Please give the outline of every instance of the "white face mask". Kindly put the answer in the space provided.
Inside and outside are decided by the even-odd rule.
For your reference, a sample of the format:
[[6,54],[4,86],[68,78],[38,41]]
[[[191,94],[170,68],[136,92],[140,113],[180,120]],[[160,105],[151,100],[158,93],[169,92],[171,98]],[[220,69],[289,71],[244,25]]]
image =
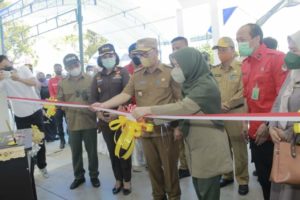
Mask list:
[[70,76],[76,77],[80,75],[81,73],[81,67],[75,67],[77,68],[73,68],[73,69],[69,71]]
[[175,82],[176,81],[178,83],[183,83],[185,81],[185,77],[183,71],[180,69],[182,68],[176,67],[173,69],[172,68],[171,75]]

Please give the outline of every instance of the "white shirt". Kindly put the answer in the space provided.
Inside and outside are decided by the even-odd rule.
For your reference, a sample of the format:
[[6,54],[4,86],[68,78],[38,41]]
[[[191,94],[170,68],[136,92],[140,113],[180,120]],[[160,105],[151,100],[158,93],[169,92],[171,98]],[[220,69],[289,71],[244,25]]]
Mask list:
[[[7,96],[16,97],[27,98],[40,99],[35,91],[35,90],[33,86],[29,86],[25,84],[18,81],[15,81],[10,78],[4,78],[6,79],[0,81],[0,90],[6,91],[5,92]],[[12,101],[12,106],[14,114],[18,117],[26,117],[31,115],[37,111],[38,110],[42,108],[42,106],[38,104],[29,103]],[[30,71],[28,67],[24,66],[23,66],[16,69],[19,77],[25,79],[33,78],[34,77],[31,71]]]

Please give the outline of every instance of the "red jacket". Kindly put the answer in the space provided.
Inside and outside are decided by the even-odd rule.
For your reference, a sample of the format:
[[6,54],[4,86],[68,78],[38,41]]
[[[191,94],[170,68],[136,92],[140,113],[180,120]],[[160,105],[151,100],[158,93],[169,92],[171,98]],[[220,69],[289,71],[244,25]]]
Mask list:
[[135,68],[135,67],[132,61],[128,64],[129,65],[124,66],[128,71],[131,76],[134,72]]
[[62,77],[60,76],[56,76],[53,78],[49,79],[48,85],[49,89],[50,97],[56,98],[57,96],[57,90],[58,84],[62,79]]
[[[253,54],[245,59],[242,64],[242,68],[244,91],[244,96],[246,99],[249,113],[266,113],[271,111],[272,106],[287,75],[287,71],[283,71],[282,67],[284,63],[285,54],[281,52],[269,49],[263,44],[253,53]],[[255,139],[255,134],[258,128],[262,122],[258,121],[250,121],[249,136],[250,138]],[[252,96],[254,88],[258,88],[259,92],[258,98],[256,101]]]

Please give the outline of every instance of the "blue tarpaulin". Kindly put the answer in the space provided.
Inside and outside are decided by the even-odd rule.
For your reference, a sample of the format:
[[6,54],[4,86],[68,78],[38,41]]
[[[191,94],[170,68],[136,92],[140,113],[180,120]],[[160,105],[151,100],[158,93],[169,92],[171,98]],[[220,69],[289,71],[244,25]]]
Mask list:
[[[223,9],[223,25],[225,25],[228,20],[231,16],[237,7],[229,7],[231,8],[227,8]],[[209,33],[212,33],[212,27],[210,26],[208,30]]]

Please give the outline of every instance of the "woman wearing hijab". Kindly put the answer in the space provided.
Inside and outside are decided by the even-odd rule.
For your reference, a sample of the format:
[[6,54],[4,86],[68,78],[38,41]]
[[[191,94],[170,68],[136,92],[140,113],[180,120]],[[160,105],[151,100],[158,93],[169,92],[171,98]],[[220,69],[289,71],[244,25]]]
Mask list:
[[[184,136],[188,164],[193,180],[195,190],[199,199],[211,199],[215,200],[220,198],[220,186],[219,181],[222,174],[231,171],[232,165],[227,135],[223,130],[223,121],[197,120],[183,120],[176,129],[182,131]],[[139,107],[134,110],[133,114],[137,119],[147,114],[164,115],[189,114],[210,114],[221,113],[221,99],[217,84],[211,73],[207,64],[199,51],[193,48],[184,48],[170,55],[170,60],[174,68],[171,73],[172,77],[176,82],[181,83],[182,90],[184,97],[180,102],[164,105],[148,107]]]
[[[106,101],[122,92],[122,91],[127,84],[129,80],[129,75],[126,69],[118,66],[119,62],[119,58],[112,44],[105,44],[98,48],[99,55],[98,60],[98,64],[103,70],[95,75],[93,81],[91,89],[92,102],[102,102]],[[116,131],[110,130],[109,126],[109,122],[117,118],[117,115],[112,114],[105,112],[98,112],[97,116],[99,120],[99,125],[102,132],[103,137],[108,149],[112,166],[113,171],[116,181],[115,185],[112,190],[112,194],[116,194],[123,190],[123,194],[127,195],[131,193],[131,156],[126,161],[122,158],[118,158],[114,153],[115,147],[116,145],[114,140],[117,140],[120,135],[120,130]]]
[[[288,76],[284,83],[276,100],[271,111],[276,112],[298,112],[300,109],[300,45],[300,31],[299,31],[288,37],[289,52],[287,54],[285,58],[285,62],[286,66],[290,71]],[[269,126],[269,130],[272,140],[275,144],[284,141],[291,142],[293,133],[293,126],[294,122],[280,121],[278,122],[270,122]],[[278,184],[272,182],[270,200],[293,200],[300,199],[300,185]]]

